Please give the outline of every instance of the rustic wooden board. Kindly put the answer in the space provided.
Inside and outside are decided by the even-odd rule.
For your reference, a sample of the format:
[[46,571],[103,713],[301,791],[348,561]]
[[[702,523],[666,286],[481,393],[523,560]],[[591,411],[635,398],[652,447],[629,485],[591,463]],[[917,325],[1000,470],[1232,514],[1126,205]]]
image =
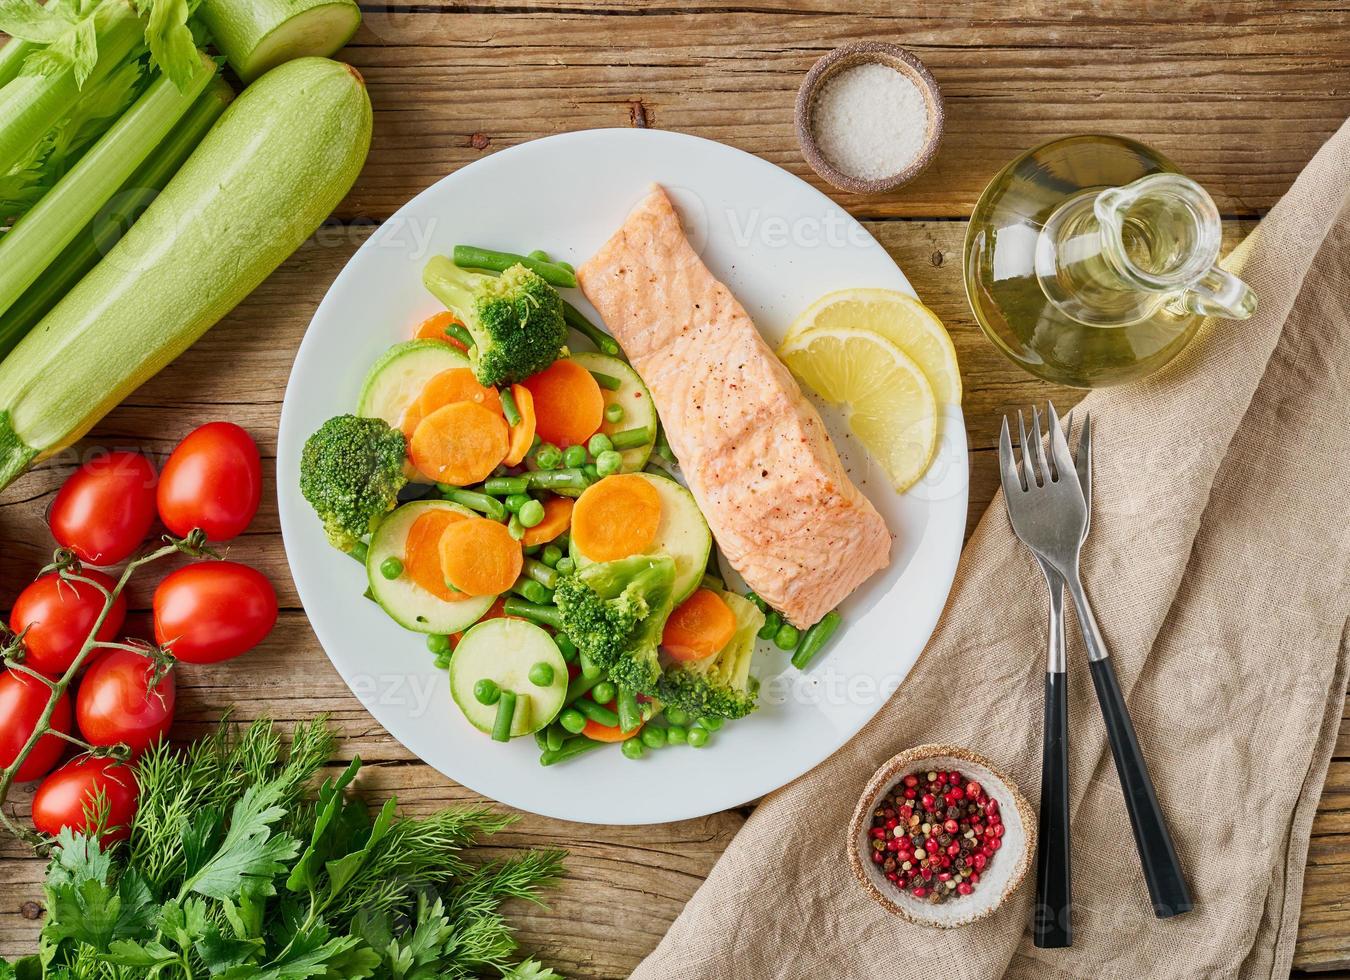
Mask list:
[[[42,515],[62,477],[88,447],[124,445],[161,455],[196,424],[225,416],[244,425],[258,437],[270,482],[281,398],[296,346],[321,295],[373,225],[440,176],[505,146],[567,129],[638,124],[687,131],[741,146],[820,184],[800,160],[792,127],[791,100],[802,73],[817,56],[843,40],[880,37],[909,44],[933,67],[948,100],[948,138],[936,166],[909,188],[873,200],[834,196],[867,223],[951,330],[962,365],[971,449],[971,528],[998,486],[993,456],[998,420],[1008,409],[1050,396],[1066,409],[1078,394],[1033,380],[1005,362],[981,336],[967,310],[959,275],[963,220],[988,177],[1021,148],[1057,134],[1107,129],[1151,141],[1211,188],[1227,216],[1226,233],[1234,241],[1281,194],[1317,147],[1349,113],[1350,28],[1333,2],[1206,2],[1182,4],[1120,0],[942,4],[940,12],[886,0],[739,0],[733,7],[712,3],[656,4],[641,0],[431,3],[399,0],[373,9],[346,56],[366,75],[376,107],[375,140],[369,164],[334,218],[224,323],[107,418],[84,445],[23,478],[0,498],[0,605],[48,556]],[[623,977],[657,941],[743,822],[745,810],[650,828],[584,826],[525,816],[493,846],[563,845],[571,850],[567,878],[547,908],[517,908],[523,942],[577,978]],[[372,719],[325,659],[299,608],[281,547],[271,483],[259,519],[230,555],[261,567],[277,585],[284,609],[276,633],[244,662],[183,670],[176,735],[188,739],[231,708],[240,720],[267,714],[287,724],[326,711],[343,736],[342,754],[367,760],[363,785],[375,799],[393,793],[414,813],[477,797],[418,762]],[[1350,716],[1346,715],[1310,849],[1296,966],[1314,971],[1350,966]],[[0,956],[30,951],[40,922],[40,864],[0,840]],[[144,610],[149,593],[134,590],[132,606]]]

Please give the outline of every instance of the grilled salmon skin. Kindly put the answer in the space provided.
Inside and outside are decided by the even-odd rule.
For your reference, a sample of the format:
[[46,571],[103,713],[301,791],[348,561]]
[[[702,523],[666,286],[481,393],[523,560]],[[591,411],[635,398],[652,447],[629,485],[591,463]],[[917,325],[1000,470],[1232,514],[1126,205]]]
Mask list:
[[816,411],[761,337],[747,313],[726,287],[711,274],[686,239],[678,216],[664,190],[657,186],[630,214],[621,228],[576,274],[581,287],[645,380],[682,470],[725,556],[759,595],[797,627],[810,627],[889,560],[890,534],[880,515],[849,479]]

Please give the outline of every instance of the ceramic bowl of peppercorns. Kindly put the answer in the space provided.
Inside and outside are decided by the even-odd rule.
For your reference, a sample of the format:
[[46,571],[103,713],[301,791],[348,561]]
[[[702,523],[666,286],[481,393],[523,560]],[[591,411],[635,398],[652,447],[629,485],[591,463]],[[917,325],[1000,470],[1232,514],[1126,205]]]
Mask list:
[[849,828],[848,853],[852,870],[869,895],[886,910],[912,923],[954,929],[990,915],[1022,883],[1034,853],[1036,828],[1032,809],[1012,781],[983,756],[953,745],[922,745],[894,756],[874,774],[864,791]]

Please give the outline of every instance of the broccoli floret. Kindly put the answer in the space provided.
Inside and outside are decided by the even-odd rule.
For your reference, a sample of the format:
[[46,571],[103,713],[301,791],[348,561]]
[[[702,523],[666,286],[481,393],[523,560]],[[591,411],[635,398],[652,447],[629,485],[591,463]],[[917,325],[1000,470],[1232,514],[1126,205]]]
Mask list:
[[302,451],[300,466],[300,490],[323,522],[330,543],[339,550],[350,551],[362,537],[371,532],[379,519],[397,505],[397,495],[407,481],[404,473],[405,437],[380,419],[343,415],[329,419],[307,439]]
[[426,288],[459,317],[475,342],[469,353],[478,382],[490,386],[515,383],[548,367],[558,358],[566,343],[567,332],[562,301],[557,291],[537,274],[518,264],[506,269],[499,277],[463,270],[445,256],[435,256],[425,266],[423,278]]
[[615,682],[640,693],[653,694],[661,674],[658,649],[665,623],[673,607],[674,563],[670,556],[636,556],[587,566],[561,579],[553,597],[561,614],[564,631],[587,657],[607,671]]
[[716,655],[699,660],[671,663],[658,682],[656,696],[666,704],[676,706],[694,716],[712,716],[728,719],[742,718],[756,707],[759,682],[749,673],[757,633],[764,623],[764,615],[753,603],[733,593],[726,592],[721,595],[736,616],[737,629],[731,641]]

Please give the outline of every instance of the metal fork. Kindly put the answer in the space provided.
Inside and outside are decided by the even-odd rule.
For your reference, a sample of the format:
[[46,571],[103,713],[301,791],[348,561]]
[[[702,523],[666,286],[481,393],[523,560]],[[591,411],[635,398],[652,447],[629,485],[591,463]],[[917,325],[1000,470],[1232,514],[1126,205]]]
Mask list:
[[[1037,948],[1062,948],[1072,946],[1072,904],[1068,753],[1068,685],[1062,575],[1037,554],[1049,595],[1043,734],[1043,755],[1037,854],[1037,888],[1033,924],[1033,942]],[[1086,519],[1082,537],[1086,540],[1091,520],[1092,470],[1092,432],[1090,415],[1084,417],[1073,463],[1085,498]],[[1030,446],[1022,411],[1017,414],[1022,447]],[[1034,430],[1040,431],[1039,409],[1032,408]],[[1072,438],[1073,412],[1066,419],[1066,437]],[[1018,492],[1026,485],[1027,475],[1019,468]]]
[[1193,904],[1113,666],[1079,575],[1080,552],[1088,523],[1087,502],[1057,415],[1052,405],[1048,407],[1049,459],[1042,450],[1039,412],[1033,413],[1033,440],[1023,438],[1021,474],[1014,459],[1006,416],[1000,436],[1000,468],[1007,509],[1014,531],[1043,564],[1061,576],[1073,602],[1088,655],[1094,686],[1106,722],[1108,737],[1155,915],[1162,919],[1189,911]]

